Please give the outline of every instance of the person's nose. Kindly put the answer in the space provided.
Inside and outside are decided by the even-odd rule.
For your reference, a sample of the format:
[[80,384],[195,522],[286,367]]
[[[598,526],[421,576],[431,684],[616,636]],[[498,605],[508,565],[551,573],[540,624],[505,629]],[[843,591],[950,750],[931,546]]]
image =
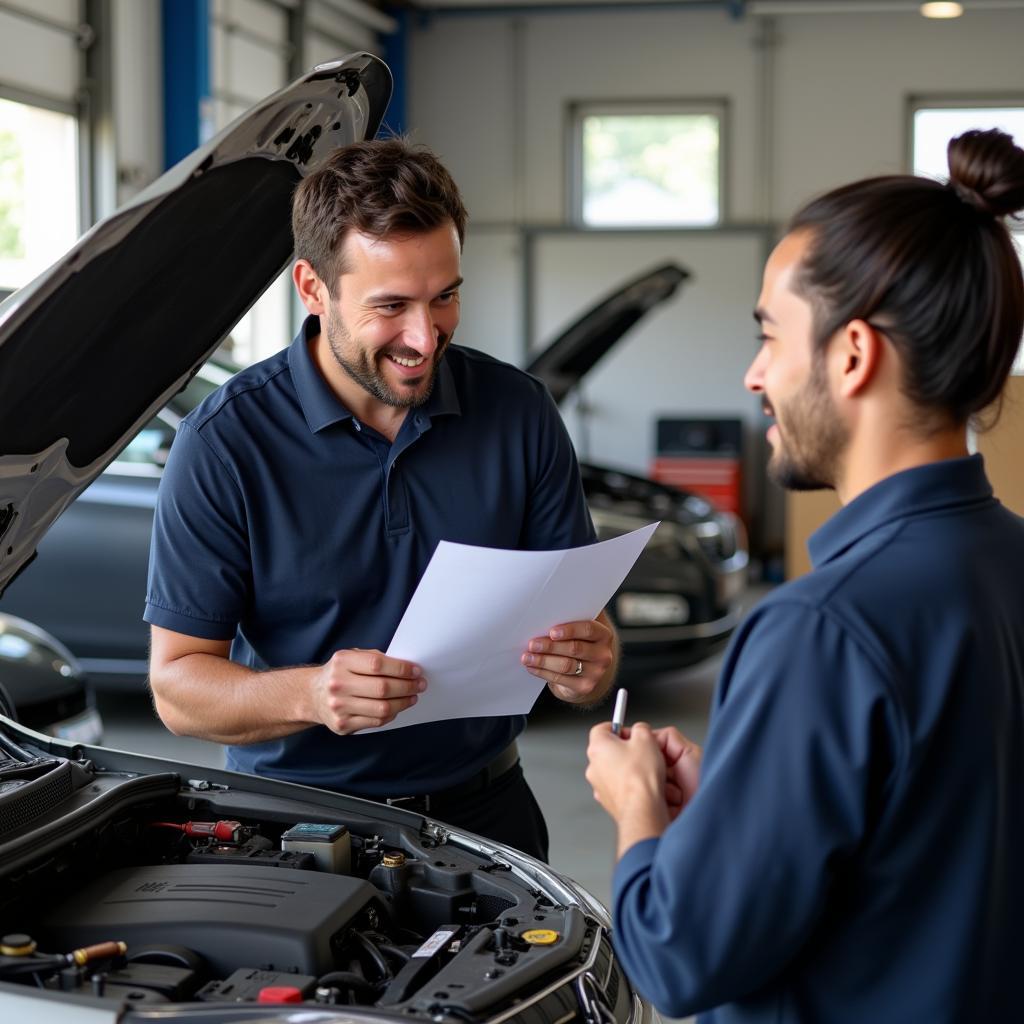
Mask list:
[[749,391],[753,393],[762,393],[764,390],[764,359],[765,349],[762,345],[746,372],[743,379],[744,387]]
[[415,307],[411,312],[405,325],[403,341],[418,352],[425,356],[429,356],[437,349],[439,331],[429,306]]

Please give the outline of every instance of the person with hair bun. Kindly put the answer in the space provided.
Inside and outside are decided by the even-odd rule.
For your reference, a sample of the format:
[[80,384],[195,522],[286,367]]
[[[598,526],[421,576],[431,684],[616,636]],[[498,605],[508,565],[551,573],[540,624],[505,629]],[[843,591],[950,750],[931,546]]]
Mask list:
[[872,178],[841,187],[803,207],[768,261],[756,311],[761,345],[744,381],[775,420],[768,433],[771,478],[791,489],[834,488],[844,507],[809,539],[814,570],[769,594],[737,630],[723,664],[704,752],[676,730],[637,724],[616,737],[605,724],[591,731],[587,779],[619,830],[614,887],[615,946],[632,981],[663,1013],[676,1017],[707,1010],[706,1021],[835,1024],[1014,1022],[1024,1019],[1019,963],[1024,943],[1024,522],[994,498],[981,455],[969,454],[968,430],[993,422],[1024,330],[1024,281],[1004,218],[1024,208],[1024,152],[1000,131],[972,131],[949,143],[949,183],[908,176]]

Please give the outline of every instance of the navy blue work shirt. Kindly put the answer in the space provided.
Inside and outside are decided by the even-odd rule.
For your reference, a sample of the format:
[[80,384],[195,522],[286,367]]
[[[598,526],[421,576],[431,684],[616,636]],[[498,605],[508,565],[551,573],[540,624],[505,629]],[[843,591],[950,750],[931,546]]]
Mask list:
[[716,693],[698,793],[661,838],[636,843],[622,858],[614,874],[615,945],[631,978],[661,1011],[675,1018],[716,1006],[702,1021],[827,1024],[1002,1023],[1024,1019],[1019,973],[1024,940],[1024,522],[993,499],[980,456],[935,463],[896,474],[861,494],[816,532],[809,543],[815,571],[778,589],[754,609],[732,640]]
[[[325,663],[336,650],[356,647],[385,650],[439,540],[510,549],[551,550],[580,546],[596,540],[571,443],[551,397],[539,380],[481,353],[451,345],[439,366],[433,392],[425,404],[409,411],[393,443],[352,416],[320,375],[311,358],[308,341],[319,332],[319,320],[311,316],[289,348],[240,372],[186,417],[179,428],[159,489],[150,561],[145,621],[186,635],[232,641],[231,660],[258,670]],[[494,758],[525,726],[521,715],[440,722],[340,737],[319,725],[277,740],[228,748],[227,767],[361,795],[384,796],[429,792],[461,782]]]

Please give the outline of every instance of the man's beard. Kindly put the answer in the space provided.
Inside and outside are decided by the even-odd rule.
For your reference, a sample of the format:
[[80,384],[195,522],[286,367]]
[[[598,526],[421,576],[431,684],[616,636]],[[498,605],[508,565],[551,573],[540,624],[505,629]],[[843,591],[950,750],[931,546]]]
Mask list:
[[[381,403],[396,408],[411,408],[421,406],[428,400],[432,392],[439,365],[451,336],[441,335],[438,339],[438,346],[431,359],[421,364],[425,375],[429,375],[424,383],[422,377],[402,386],[400,392],[391,387],[367,352],[353,344],[352,337],[340,316],[332,306],[328,306],[325,325],[328,344],[337,363],[350,378]],[[402,358],[416,359],[421,355],[417,351],[402,348],[395,350],[389,354]],[[375,354],[378,360],[387,358],[383,350]],[[354,354],[354,358],[346,354],[346,349]]]
[[768,476],[786,490],[807,491],[835,488],[839,462],[848,445],[849,431],[840,418],[828,389],[823,354],[815,354],[810,377],[797,394],[787,401],[785,408],[775,407],[778,439],[768,464]]

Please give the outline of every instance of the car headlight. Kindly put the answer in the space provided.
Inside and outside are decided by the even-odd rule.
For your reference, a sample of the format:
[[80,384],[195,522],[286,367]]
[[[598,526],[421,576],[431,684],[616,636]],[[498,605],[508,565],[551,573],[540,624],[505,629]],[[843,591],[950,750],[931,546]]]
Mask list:
[[[591,508],[591,515],[599,540],[610,539],[649,525],[650,519],[601,508]],[[662,521],[655,532],[648,541],[645,551],[652,554],[657,554],[663,557],[675,559],[680,557],[680,549],[686,545],[679,525],[670,521]]]

